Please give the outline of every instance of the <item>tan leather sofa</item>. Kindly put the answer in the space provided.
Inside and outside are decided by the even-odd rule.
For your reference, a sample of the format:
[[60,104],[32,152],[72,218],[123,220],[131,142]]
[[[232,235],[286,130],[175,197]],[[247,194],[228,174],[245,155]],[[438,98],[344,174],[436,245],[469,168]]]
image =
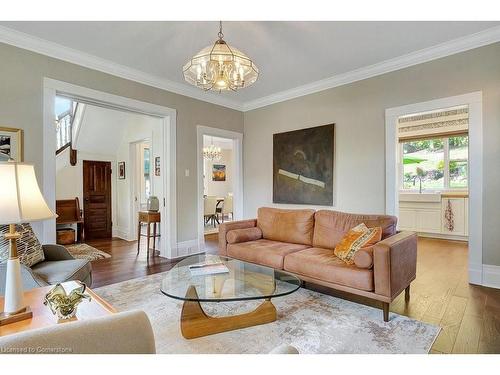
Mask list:
[[[221,223],[219,234],[219,254],[222,255],[287,271],[296,275],[304,281],[382,301],[385,322],[389,320],[389,304],[404,290],[408,301],[410,284],[416,276],[417,236],[412,232],[396,232],[397,217],[385,215],[360,215],[328,210],[315,211],[310,209],[290,210],[263,207],[259,209],[257,219]],[[348,265],[334,255],[334,248],[348,230],[363,222],[369,227],[382,227],[382,241],[370,247],[358,251],[354,259],[355,264]]]

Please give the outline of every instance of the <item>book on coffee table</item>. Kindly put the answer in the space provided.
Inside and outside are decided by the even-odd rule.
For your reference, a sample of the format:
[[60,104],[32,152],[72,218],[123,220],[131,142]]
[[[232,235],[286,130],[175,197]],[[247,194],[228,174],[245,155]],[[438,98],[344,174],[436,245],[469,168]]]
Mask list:
[[188,266],[192,276],[202,276],[216,274],[227,273],[230,271],[224,263],[199,263]]

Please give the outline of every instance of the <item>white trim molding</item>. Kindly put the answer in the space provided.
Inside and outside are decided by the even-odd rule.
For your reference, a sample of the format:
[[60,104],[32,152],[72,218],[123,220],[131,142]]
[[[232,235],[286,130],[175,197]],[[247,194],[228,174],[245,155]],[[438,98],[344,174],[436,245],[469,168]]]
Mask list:
[[483,230],[482,220],[483,214],[483,155],[482,92],[475,92],[467,94],[444,98],[392,108],[386,109],[385,116],[386,172],[386,213],[397,216],[399,212],[399,196],[398,171],[400,167],[398,153],[397,121],[400,116],[436,110],[464,105],[468,105],[469,111],[469,214],[468,220],[469,224],[469,264],[469,283],[483,285],[483,266],[482,262],[483,254],[482,236]]
[[410,53],[344,73],[340,74],[291,89],[283,91],[261,98],[243,103],[243,111],[248,111],[303,96],[348,84],[420,64],[455,54],[490,44],[492,44],[500,41],[500,27],[494,27],[463,37]]
[[212,92],[206,92],[198,88],[179,83],[113,62],[69,47],[27,34],[4,26],[0,26],[0,42],[11,45],[64,61],[82,66],[129,80],[171,92],[214,104],[241,111],[243,107],[239,102]]
[[204,91],[186,84],[176,82],[144,72],[86,53],[9,28],[0,25],[0,42],[99,71],[150,86],[218,105],[244,112],[351,83],[405,68],[473,49],[500,41],[500,27],[495,27],[420,50],[351,71],[339,74],[314,82],[245,102],[217,94]]
[[204,247],[201,247],[198,240],[197,239],[193,239],[193,240],[184,241],[177,243],[177,250],[175,255],[170,259],[175,259],[182,258],[193,255],[200,254],[204,252]]
[[[164,144],[162,159],[162,174],[164,178],[164,194],[165,204],[161,205],[162,220],[160,224],[161,232],[168,241],[161,242],[160,255],[169,259],[177,255],[177,218],[176,195],[176,110],[170,108],[107,93],[61,81],[48,78],[44,78],[43,85],[44,90],[43,103],[43,193],[50,208],[55,209],[55,182],[56,178],[55,163],[56,138],[54,134],[54,105],[56,95],[65,95],[87,103],[92,103],[109,108],[125,110],[157,117],[163,119],[163,140]],[[54,243],[56,231],[55,219],[43,221],[42,239],[44,243]]]
[[492,265],[488,265],[484,264],[483,267],[483,281],[482,285],[488,287],[490,287],[500,289],[500,266]]

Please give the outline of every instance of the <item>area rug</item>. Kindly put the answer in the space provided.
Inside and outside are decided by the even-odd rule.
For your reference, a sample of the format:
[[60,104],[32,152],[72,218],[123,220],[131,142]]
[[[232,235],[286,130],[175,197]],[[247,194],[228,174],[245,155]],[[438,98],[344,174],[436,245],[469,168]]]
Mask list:
[[86,244],[75,244],[73,245],[67,245],[65,246],[70,253],[74,258],[81,259],[87,259],[93,261],[112,257],[111,255]]
[[[139,309],[146,312],[153,326],[158,353],[216,353],[223,354],[236,353],[240,354],[265,353],[282,344],[294,345],[301,353],[428,353],[441,328],[436,326],[391,313],[390,322],[384,323],[381,310],[304,289],[283,297],[272,299],[278,311],[278,319],[273,323],[187,340],[182,337],[179,324],[182,302],[163,295],[160,291],[160,286],[163,275],[159,273],[95,289],[95,292],[120,311]],[[202,303],[204,309],[209,315],[220,316],[241,313],[253,310],[260,302],[255,300],[245,302],[215,303]]]

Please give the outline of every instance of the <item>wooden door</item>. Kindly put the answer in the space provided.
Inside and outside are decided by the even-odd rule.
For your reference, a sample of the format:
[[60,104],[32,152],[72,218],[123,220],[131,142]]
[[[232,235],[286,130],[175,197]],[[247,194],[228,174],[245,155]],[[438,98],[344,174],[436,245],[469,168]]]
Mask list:
[[111,238],[112,234],[111,209],[111,162],[95,161],[91,161],[83,160],[83,188],[85,235],[86,239],[101,238]]

